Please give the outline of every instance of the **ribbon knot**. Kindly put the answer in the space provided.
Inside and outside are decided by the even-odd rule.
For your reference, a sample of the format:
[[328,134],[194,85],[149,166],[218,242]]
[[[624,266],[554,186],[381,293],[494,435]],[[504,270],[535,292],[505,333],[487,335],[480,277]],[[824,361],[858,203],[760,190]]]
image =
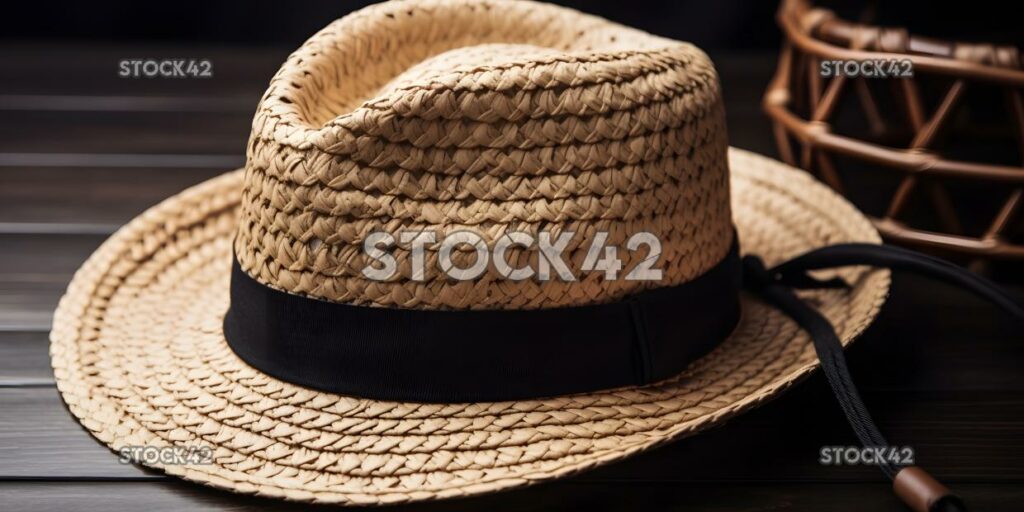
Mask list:
[[755,293],[763,291],[766,287],[779,285],[795,289],[827,289],[850,288],[849,284],[841,278],[837,277],[826,279],[821,279],[814,277],[807,273],[809,269],[792,264],[796,259],[782,265],[768,269],[761,258],[755,255],[747,255],[742,258],[743,278],[743,284],[745,288]]
[[763,260],[757,255],[745,255],[742,259],[742,277],[743,287],[754,292],[758,292],[768,287],[778,283],[777,275],[770,273],[766,267]]

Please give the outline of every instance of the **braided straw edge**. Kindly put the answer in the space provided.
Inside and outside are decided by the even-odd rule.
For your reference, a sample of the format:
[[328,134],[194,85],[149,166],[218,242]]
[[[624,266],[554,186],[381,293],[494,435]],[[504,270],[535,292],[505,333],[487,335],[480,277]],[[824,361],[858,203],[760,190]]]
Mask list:
[[[81,319],[76,312],[95,295],[110,293],[102,279],[106,271],[126,258],[139,261],[149,258],[160,250],[161,240],[147,239],[145,235],[165,229],[187,237],[191,226],[198,225],[208,218],[235,207],[238,199],[212,193],[238,184],[241,178],[239,172],[232,172],[196,186],[168,199],[136,218],[117,232],[96,251],[76,274],[55,313],[51,339],[51,354],[58,388],[69,409],[95,438],[112,447],[120,436],[116,429],[91,417],[88,411],[77,406],[80,397],[87,396],[90,390],[66,377],[64,352],[74,350],[81,330],[98,328],[93,318]],[[643,441],[624,445],[621,449],[579,458],[553,470],[506,477],[449,488],[366,495],[322,495],[285,488],[237,482],[180,466],[154,466],[165,472],[225,490],[278,497],[297,501],[357,504],[382,504],[462,496],[491,492],[572,474],[640,452],[678,438],[691,435],[768,401],[809,375],[817,366],[816,361],[799,367],[741,399],[698,418],[661,431],[653,430]],[[831,217],[844,219],[845,233],[837,234],[874,242],[879,242],[878,235],[865,218],[843,199],[804,173],[769,159],[732,148],[730,155],[733,167],[774,167],[780,178],[776,183],[759,183],[762,187],[799,190],[802,197],[814,196],[814,204],[827,205]],[[870,313],[857,320],[843,344],[848,344],[868,326],[887,297],[889,286],[889,271],[878,271],[871,274]],[[211,215],[199,217],[191,206],[200,202],[209,205],[204,209]]]

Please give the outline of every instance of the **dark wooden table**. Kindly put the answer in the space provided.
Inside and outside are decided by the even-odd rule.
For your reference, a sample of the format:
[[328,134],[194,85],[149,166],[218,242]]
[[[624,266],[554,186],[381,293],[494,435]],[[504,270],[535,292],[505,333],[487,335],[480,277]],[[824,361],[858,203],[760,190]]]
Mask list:
[[[48,357],[48,332],[53,308],[76,268],[102,240],[137,213],[176,191],[242,164],[251,115],[258,98],[287,51],[198,47],[120,47],[8,44],[0,48],[0,510],[190,510],[198,508],[241,510],[301,507],[213,490],[118,462],[117,457],[88,435],[65,409],[54,385]],[[1024,341],[1020,327],[960,290],[897,275],[891,298],[876,323],[849,352],[851,368],[877,421],[893,443],[913,446],[920,463],[961,493],[975,510],[1021,510],[1024,494]],[[818,465],[820,447],[856,443],[820,374],[772,403],[710,431],[638,457],[572,478],[508,493],[421,507],[439,510],[571,509],[768,510],[904,510],[876,468]],[[759,108],[759,97],[774,65],[771,55],[712,55],[718,64],[726,96],[733,145],[775,155],[768,125]],[[118,79],[117,60],[124,57],[209,57],[213,64],[213,79]]]

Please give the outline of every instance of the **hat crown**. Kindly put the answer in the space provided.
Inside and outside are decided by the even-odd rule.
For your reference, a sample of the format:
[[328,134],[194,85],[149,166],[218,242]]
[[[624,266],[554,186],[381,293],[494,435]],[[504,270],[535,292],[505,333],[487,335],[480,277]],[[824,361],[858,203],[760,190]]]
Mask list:
[[[262,283],[288,292],[336,302],[407,308],[542,308],[613,301],[644,289],[679,284],[699,276],[724,258],[732,242],[725,119],[717,77],[708,56],[692,45],[661,38],[564,8],[526,2],[425,1],[378,4],[332,23],[293,53],[272,80],[257,109],[250,141],[235,252],[242,270]],[[508,279],[491,264],[472,280],[456,280],[442,271],[441,239],[460,231],[473,232],[491,248],[507,233],[573,234],[561,254],[573,280]],[[397,266],[386,279],[366,277],[365,269],[381,265],[364,250],[368,235],[433,232],[437,241],[424,247],[425,275],[414,276],[411,247],[398,243],[389,250]],[[602,245],[616,248],[623,268],[616,279],[583,268],[599,231],[607,233]],[[542,257],[537,245],[512,247],[504,253],[509,267],[539,269]],[[631,280],[625,276],[656,252],[660,280]],[[479,256],[462,245],[448,256],[457,268],[471,267]],[[638,232],[652,234],[658,245],[628,243]]]

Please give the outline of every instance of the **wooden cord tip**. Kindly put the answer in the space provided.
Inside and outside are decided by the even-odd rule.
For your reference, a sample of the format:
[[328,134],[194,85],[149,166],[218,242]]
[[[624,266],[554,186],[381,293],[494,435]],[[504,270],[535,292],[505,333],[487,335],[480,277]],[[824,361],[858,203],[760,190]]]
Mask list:
[[896,495],[912,510],[916,512],[965,512],[966,509],[961,499],[921,468],[914,466],[908,466],[899,471],[894,479],[893,488]]

